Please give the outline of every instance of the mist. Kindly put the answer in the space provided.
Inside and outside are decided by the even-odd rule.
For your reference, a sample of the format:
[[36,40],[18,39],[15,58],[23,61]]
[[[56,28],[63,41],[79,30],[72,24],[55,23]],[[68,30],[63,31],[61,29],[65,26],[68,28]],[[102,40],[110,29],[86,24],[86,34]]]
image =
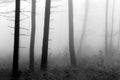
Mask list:
[[[48,51],[47,55],[48,67],[63,67],[70,66],[72,63],[72,58],[73,60],[73,65],[74,65],[74,61],[77,63],[75,65],[79,65],[83,58],[90,58],[90,60],[92,60],[91,58],[95,58],[100,55],[104,56],[115,57],[115,59],[119,59],[120,55],[120,8],[119,10],[120,1],[118,0],[109,0],[108,2],[108,6],[106,7],[107,0],[74,0],[71,6],[68,4],[68,0],[51,0],[50,15],[49,19],[48,46],[47,51]],[[0,3],[0,45],[0,68],[8,68],[12,69],[14,50],[15,21],[15,0],[1,0]],[[30,43],[32,27],[32,16],[31,18],[32,10],[31,12],[32,1],[30,0],[19,0],[21,1],[20,10],[20,22],[19,51],[19,66],[20,70],[27,69],[29,69],[30,53]],[[40,65],[42,58],[42,51],[44,51],[43,46],[44,42],[43,40],[45,36],[44,37],[45,26],[46,12],[45,14],[46,8],[46,0],[36,0],[36,12],[34,12],[36,21],[35,24],[35,30],[34,53],[34,62],[35,70],[36,70],[42,65]],[[72,18],[70,13],[71,9],[73,9],[73,14]],[[70,31],[70,26],[71,26],[73,25],[73,31]],[[72,19],[73,24],[71,24],[70,19]],[[73,43],[72,41],[70,37],[73,37]],[[71,45],[73,48],[70,47],[70,43]],[[73,51],[71,54],[70,50]],[[73,8],[72,8],[69,7],[73,6]],[[74,59],[75,57],[76,61],[74,60]],[[107,10],[107,15],[106,13]]]

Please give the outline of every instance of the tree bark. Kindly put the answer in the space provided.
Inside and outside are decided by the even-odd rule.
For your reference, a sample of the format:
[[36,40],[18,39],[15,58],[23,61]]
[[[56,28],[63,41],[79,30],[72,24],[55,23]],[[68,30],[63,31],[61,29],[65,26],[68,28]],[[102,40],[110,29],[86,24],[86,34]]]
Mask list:
[[31,17],[31,34],[30,47],[30,62],[29,67],[30,71],[32,71],[33,73],[34,69],[34,48],[35,42],[35,38],[36,24],[36,0],[32,0],[32,5],[31,12],[32,10]]
[[45,18],[44,21],[45,19],[44,24],[44,28],[43,41],[42,53],[41,64],[41,70],[42,70],[46,71],[47,69],[47,64],[48,60],[47,62],[48,56],[48,45],[49,35],[49,31],[50,17],[50,10],[51,4],[51,0],[46,0],[45,14]]
[[72,66],[76,66],[76,59],[74,45],[74,29],[73,16],[73,1],[72,0],[68,0],[68,4],[69,14],[68,13],[69,17],[68,16],[69,20],[69,49],[71,61]]
[[14,46],[13,59],[13,63],[12,72],[12,76],[13,78],[17,78],[18,77],[19,63],[19,35],[20,21],[20,0],[16,0],[16,4],[15,2],[16,5],[15,9],[16,7],[15,12],[15,23],[14,36]]

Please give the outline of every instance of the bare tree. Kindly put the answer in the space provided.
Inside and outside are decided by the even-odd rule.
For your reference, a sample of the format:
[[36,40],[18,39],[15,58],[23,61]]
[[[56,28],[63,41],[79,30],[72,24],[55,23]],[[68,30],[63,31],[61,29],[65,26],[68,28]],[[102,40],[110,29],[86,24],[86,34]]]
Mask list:
[[105,54],[107,57],[108,53],[108,6],[109,0],[106,0],[106,7],[105,20]]
[[76,66],[76,59],[74,45],[74,29],[73,16],[73,1],[72,0],[68,0],[68,4],[69,14],[68,13],[69,17],[68,16],[69,20],[69,49],[71,61],[71,64],[74,66]]
[[112,22],[111,33],[110,44],[110,48],[112,54],[113,42],[113,32],[114,22],[114,18],[115,6],[115,0],[113,0],[113,4],[112,15]]
[[31,28],[31,36],[30,40],[31,38],[30,43],[30,62],[29,67],[30,71],[34,71],[34,52],[35,38],[35,33],[36,29],[35,31],[36,27],[36,13],[35,15],[36,11],[36,0],[32,0],[32,4],[31,11],[32,11],[31,16],[31,25],[32,23]]
[[84,22],[82,31],[80,43],[79,45],[77,54],[81,54],[83,41],[85,37],[85,36],[87,25],[88,12],[88,0],[86,0],[85,9],[85,17],[84,15],[85,19],[84,17]]
[[45,19],[44,24],[44,28],[43,41],[42,53],[41,62],[41,70],[47,71],[45,70],[47,70],[47,66],[48,52],[48,45],[49,35],[49,31],[50,17],[50,10],[51,4],[51,0],[46,0],[45,14],[45,18],[44,21]]
[[120,15],[119,17],[119,26],[118,37],[118,50],[120,47]]
[[15,29],[14,32],[15,30],[14,37],[14,47],[13,58],[13,62],[12,75],[13,78],[17,78],[18,77],[19,63],[19,35],[20,21],[20,0],[16,0],[16,4],[15,2],[16,6],[15,9],[16,7],[15,11],[16,9],[15,14]]

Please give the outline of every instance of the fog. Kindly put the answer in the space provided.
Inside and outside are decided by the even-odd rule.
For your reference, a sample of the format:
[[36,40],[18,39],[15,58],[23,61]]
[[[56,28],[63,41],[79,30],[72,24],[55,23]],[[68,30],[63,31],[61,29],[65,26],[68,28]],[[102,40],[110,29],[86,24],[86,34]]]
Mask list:
[[[105,51],[105,24],[106,0],[88,0],[88,16],[86,22],[86,31],[84,37],[84,39],[82,45],[82,56],[90,56],[97,55],[101,53],[100,50],[104,55]],[[48,53],[50,60],[53,56],[54,58],[52,59],[57,59],[55,64],[60,65],[61,65],[65,64],[62,57],[67,54],[68,57],[69,57],[68,28],[68,4],[68,0],[63,0],[57,1],[53,0],[51,5],[54,6],[59,6],[56,8],[51,8],[50,28],[50,32],[49,37],[50,41],[49,42],[49,48]],[[15,4],[14,0],[1,0],[0,3],[0,53],[0,58],[1,62],[4,61],[8,62],[8,64],[12,64],[13,49],[14,43],[14,28],[10,28],[15,26],[14,25],[14,18]],[[20,38],[20,49],[19,53],[20,63],[25,62],[25,67],[28,67],[29,55],[31,26],[31,4],[29,0],[27,1],[21,1],[21,18],[20,27],[30,29],[28,30],[20,29],[20,34],[25,34],[28,36],[21,35]],[[44,24],[45,4],[45,0],[39,0],[37,1],[36,12],[36,26],[35,45],[35,61],[40,60],[41,55],[42,51],[42,47],[43,33]],[[74,42],[75,50],[76,54],[77,54],[80,43],[81,35],[83,27],[85,16],[85,0],[74,0],[73,4],[74,14]],[[116,51],[116,53],[119,53],[118,46],[119,38],[120,16],[120,12],[119,8],[120,2],[119,0],[115,0],[114,20],[114,24],[113,22],[114,27],[113,34],[114,34],[113,39],[113,45]],[[108,19],[108,36],[111,34],[112,18],[113,0],[109,0]],[[67,57],[66,61],[70,62],[68,58]],[[64,63],[60,64],[56,62],[63,62]],[[108,41],[110,40],[110,37],[108,37]]]

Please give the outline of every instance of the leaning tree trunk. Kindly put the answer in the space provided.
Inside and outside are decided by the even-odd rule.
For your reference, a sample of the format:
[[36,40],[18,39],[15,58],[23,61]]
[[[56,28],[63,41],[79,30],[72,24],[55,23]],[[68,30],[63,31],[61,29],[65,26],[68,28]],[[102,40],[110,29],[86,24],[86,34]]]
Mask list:
[[36,0],[32,0],[32,5],[31,12],[32,10],[31,17],[31,34],[30,47],[30,62],[29,67],[30,71],[32,71],[33,73],[34,69],[34,50],[35,40],[35,36],[36,22],[36,13],[35,15],[36,11]]
[[47,70],[47,66],[48,52],[48,45],[49,35],[49,31],[50,17],[50,10],[51,4],[51,0],[46,0],[45,14],[44,28],[43,41],[42,53],[41,64],[41,70],[46,71]]
[[14,48],[13,57],[13,61],[12,74],[13,79],[16,79],[18,77],[19,63],[19,35],[20,21],[20,0],[16,0],[16,4],[15,2],[16,6],[15,13],[15,24],[14,37]]
[[86,0],[85,9],[85,17],[83,27],[81,37],[80,44],[79,45],[77,55],[78,53],[81,57],[82,47],[83,41],[85,37],[86,30],[87,24],[88,12],[88,0]]
[[74,29],[73,16],[73,1],[72,0],[68,0],[68,2],[69,14],[68,13],[69,17],[69,49],[71,61],[71,64],[74,66],[76,66],[76,59],[74,45]]
[[109,0],[106,0],[106,11],[105,15],[106,13],[105,18],[105,56],[108,56],[108,4]]

